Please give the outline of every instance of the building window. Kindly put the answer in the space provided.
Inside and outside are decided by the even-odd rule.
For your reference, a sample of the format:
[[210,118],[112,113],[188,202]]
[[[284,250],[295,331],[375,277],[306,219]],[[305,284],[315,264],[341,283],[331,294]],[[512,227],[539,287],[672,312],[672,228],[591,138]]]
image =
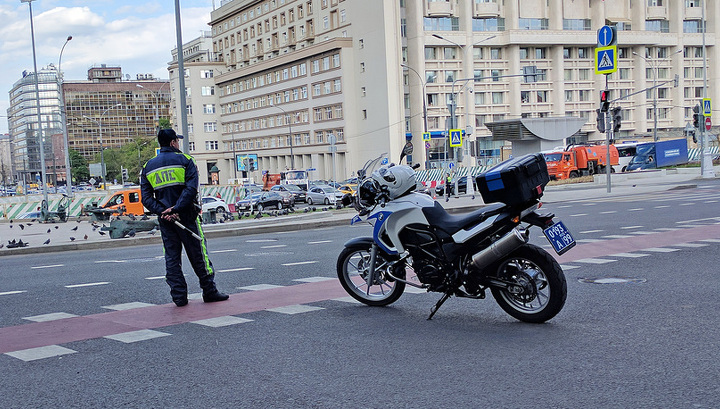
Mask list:
[[503,92],[492,92],[492,104],[502,104],[503,102]]
[[686,33],[702,33],[704,30],[702,26],[702,21],[700,20],[686,20],[684,21],[683,22],[683,32]]
[[573,91],[569,90],[566,90],[565,93],[565,102],[572,102],[573,100]]
[[437,55],[436,48],[434,47],[425,47],[425,59],[428,60],[435,60],[437,59]]
[[216,122],[205,122],[204,125],[204,131],[207,132],[216,132],[217,128],[216,127]]
[[584,31],[591,31],[591,19],[563,19],[563,30]]
[[472,30],[476,32],[493,31],[505,31],[505,18],[472,18]]
[[214,90],[214,86],[203,86],[201,90],[202,92],[200,93],[204,96],[210,96],[215,94]]
[[535,48],[535,59],[545,59],[546,57],[546,49],[544,48]]
[[218,150],[218,141],[207,141],[205,142],[206,146],[206,150],[210,151],[213,150]]
[[646,20],[646,26],[645,30],[648,31],[665,33],[669,33],[669,20]]
[[519,29],[530,30],[548,30],[548,19],[542,18],[519,18]]
[[215,109],[215,104],[204,104],[203,107],[204,114],[215,114],[216,110]]
[[424,20],[423,29],[426,31],[459,31],[459,18],[455,17],[426,17],[422,20]]

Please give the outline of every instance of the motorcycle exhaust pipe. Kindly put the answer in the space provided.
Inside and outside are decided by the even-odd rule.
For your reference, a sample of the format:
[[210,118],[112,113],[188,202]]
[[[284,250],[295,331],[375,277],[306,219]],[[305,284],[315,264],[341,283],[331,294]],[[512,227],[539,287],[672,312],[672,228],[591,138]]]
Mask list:
[[477,253],[472,256],[472,262],[475,267],[482,270],[506,255],[528,242],[529,238],[528,230],[522,231],[522,232],[516,228],[509,233],[493,243],[488,247]]

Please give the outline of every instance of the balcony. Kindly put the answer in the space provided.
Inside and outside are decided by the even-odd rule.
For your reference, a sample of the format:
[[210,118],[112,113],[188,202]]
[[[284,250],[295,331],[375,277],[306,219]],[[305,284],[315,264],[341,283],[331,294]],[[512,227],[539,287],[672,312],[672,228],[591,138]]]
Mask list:
[[684,15],[684,19],[687,20],[698,20],[702,19],[702,8],[700,7],[685,7]]
[[443,17],[452,16],[454,13],[453,3],[449,1],[428,1],[424,4],[426,5],[425,15],[431,17]]
[[668,11],[666,6],[648,6],[646,9],[646,20],[668,20]]
[[500,13],[500,7],[498,3],[488,2],[490,3],[474,3],[474,17],[499,17]]

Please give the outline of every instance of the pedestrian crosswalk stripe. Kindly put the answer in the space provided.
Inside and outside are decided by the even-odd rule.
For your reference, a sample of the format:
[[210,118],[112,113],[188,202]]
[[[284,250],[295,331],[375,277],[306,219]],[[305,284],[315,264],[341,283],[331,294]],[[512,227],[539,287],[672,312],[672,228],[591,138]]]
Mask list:
[[590,258],[587,258],[583,259],[575,260],[574,262],[578,263],[599,264],[604,264],[614,262],[617,260],[607,259]]
[[293,305],[285,306],[274,308],[267,309],[266,311],[274,312],[291,315],[303,313],[320,310],[325,309],[321,307],[310,306],[298,304],[299,305]]
[[27,362],[47,358],[76,353],[77,351],[57,345],[50,345],[41,347],[27,349],[5,353],[7,355]]
[[251,322],[254,320],[232,316],[220,316],[222,317],[217,317],[194,321],[191,321],[191,323],[215,328],[239,324],[244,323]]
[[673,248],[644,248],[646,249],[642,249],[642,251],[646,251],[663,253],[667,253],[672,252],[679,251],[679,249]]
[[171,334],[153,330],[147,329],[141,330],[133,331],[110,335],[103,337],[105,338],[118,341],[125,343],[132,343],[152,339],[161,337],[170,336]]
[[51,313],[33,316],[24,317],[22,318],[29,321],[38,322],[46,322],[75,317],[78,315],[62,312],[58,312],[56,313]]
[[256,284],[258,285],[254,285],[239,287],[237,287],[237,289],[253,291],[258,291],[284,287],[279,285],[265,284]]
[[609,256],[614,257],[618,257],[633,258],[637,258],[649,256],[649,254],[639,253],[615,253],[617,254],[612,254]]

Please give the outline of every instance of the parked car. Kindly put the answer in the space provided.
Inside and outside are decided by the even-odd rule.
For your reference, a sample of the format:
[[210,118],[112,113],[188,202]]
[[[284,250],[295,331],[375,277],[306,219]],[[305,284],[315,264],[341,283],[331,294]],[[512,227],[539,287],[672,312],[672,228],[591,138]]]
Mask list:
[[[458,181],[458,193],[467,193],[467,176],[462,176]],[[435,190],[437,195],[443,195],[445,186],[443,185],[438,185]],[[454,194],[455,180],[453,179],[450,183],[450,185],[448,190],[450,195]],[[475,178],[472,178],[473,182],[473,186],[476,193],[478,190],[477,184]]]
[[336,204],[341,201],[344,194],[338,190],[331,186],[325,185],[318,185],[311,187],[307,194],[307,205],[318,204],[326,204],[324,205]]
[[348,183],[341,186],[340,186],[338,190],[343,193],[346,194],[356,195],[357,189],[357,184],[352,184]]
[[224,213],[228,211],[228,205],[224,200],[220,198],[207,196],[208,197],[202,197],[202,213],[215,209],[214,210],[218,213]]
[[236,204],[236,210],[241,211],[249,210],[251,209],[261,211],[268,208],[275,208],[279,210],[283,208],[283,199],[278,192],[264,191],[263,192],[253,193],[249,197],[239,201]]
[[280,193],[283,197],[288,196],[292,197],[292,203],[293,207],[296,202],[306,202],[306,192],[299,187],[295,185],[289,184],[283,184],[281,185],[276,185],[271,188],[270,191],[274,191]]

